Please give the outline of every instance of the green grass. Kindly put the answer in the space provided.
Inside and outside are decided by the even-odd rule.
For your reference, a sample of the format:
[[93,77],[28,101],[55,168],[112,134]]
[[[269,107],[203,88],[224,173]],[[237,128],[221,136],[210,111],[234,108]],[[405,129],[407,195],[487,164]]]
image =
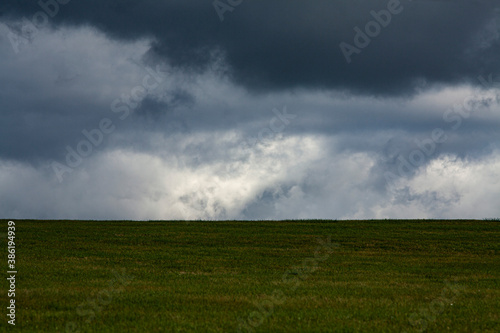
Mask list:
[[[425,325],[428,332],[500,332],[500,221],[385,221],[249,221],[199,222],[64,221],[16,221],[17,289],[16,297],[17,313],[15,330],[23,332],[64,332],[71,321],[82,332],[237,332],[240,319],[256,332],[416,332]],[[1,331],[12,330],[5,315],[8,299],[4,288],[2,301],[4,312]],[[328,239],[340,246],[318,249],[318,239]],[[117,281],[113,271],[128,275],[132,280]],[[6,259],[7,243],[1,248]],[[2,220],[4,231],[8,230],[6,220]]]

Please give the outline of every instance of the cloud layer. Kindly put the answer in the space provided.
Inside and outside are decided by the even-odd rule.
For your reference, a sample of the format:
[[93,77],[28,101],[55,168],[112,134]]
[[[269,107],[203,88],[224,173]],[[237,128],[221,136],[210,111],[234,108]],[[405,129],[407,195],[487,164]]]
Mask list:
[[[0,5],[0,93],[2,130],[0,134],[0,213],[11,218],[178,219],[387,218],[499,217],[500,73],[498,57],[500,12],[496,1],[279,1],[244,1],[222,12],[210,2],[188,1],[59,1],[35,2],[9,0]],[[346,57],[345,50],[355,50]]]

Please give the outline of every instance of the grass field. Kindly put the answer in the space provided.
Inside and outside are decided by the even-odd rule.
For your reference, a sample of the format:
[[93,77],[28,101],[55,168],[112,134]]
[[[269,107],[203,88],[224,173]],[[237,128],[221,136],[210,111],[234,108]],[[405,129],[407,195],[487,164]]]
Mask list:
[[[4,288],[2,331],[39,332],[407,332],[500,332],[500,221],[369,221],[158,222],[104,221],[16,221],[16,328],[6,323],[7,292]],[[2,250],[7,259],[7,243]],[[4,230],[7,231],[7,221],[3,219]]]

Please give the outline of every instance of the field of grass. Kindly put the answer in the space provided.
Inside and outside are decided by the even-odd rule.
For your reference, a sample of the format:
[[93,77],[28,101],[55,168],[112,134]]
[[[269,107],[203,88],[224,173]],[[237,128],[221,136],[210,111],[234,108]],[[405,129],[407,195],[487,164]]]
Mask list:
[[[1,331],[43,332],[422,332],[500,332],[500,221],[385,221],[236,221],[208,222],[58,221],[16,221],[16,327],[7,324],[6,307],[8,302],[6,288],[2,294],[4,312]],[[7,221],[2,219],[3,231],[7,232]],[[1,249],[7,259],[7,243]]]

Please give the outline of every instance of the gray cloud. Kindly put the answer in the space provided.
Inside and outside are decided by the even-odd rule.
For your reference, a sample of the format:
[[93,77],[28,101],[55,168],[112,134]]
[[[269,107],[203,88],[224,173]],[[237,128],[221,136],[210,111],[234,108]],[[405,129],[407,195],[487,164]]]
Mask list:
[[[0,113],[0,212],[7,217],[68,218],[329,218],[438,217],[498,215],[498,144],[500,140],[499,46],[500,24],[496,1],[401,1],[401,10],[348,64],[339,46],[342,41],[354,45],[355,26],[362,28],[375,17],[369,11],[387,8],[389,1],[244,1],[220,20],[211,1],[93,1],[60,3],[57,14],[30,34],[23,17],[30,18],[42,10],[36,1],[4,1],[0,7],[0,99],[2,103]],[[75,167],[66,163],[69,152],[84,153]],[[66,168],[60,176],[53,170],[54,161]],[[436,129],[447,139],[431,143]],[[23,42],[13,49],[13,35]],[[394,176],[393,182],[386,181],[388,172]],[[291,118],[279,117],[286,109]]]

